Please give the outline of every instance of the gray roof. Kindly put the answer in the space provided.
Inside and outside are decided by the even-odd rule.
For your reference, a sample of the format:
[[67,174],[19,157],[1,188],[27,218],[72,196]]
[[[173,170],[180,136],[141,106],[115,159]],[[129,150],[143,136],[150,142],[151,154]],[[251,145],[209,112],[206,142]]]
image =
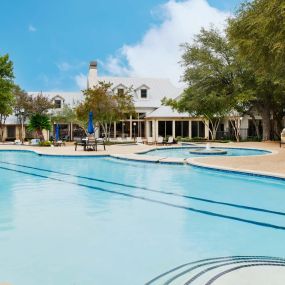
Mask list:
[[192,117],[187,113],[180,113],[174,110],[172,110],[172,108],[168,106],[162,106],[147,115],[146,118],[187,118]]

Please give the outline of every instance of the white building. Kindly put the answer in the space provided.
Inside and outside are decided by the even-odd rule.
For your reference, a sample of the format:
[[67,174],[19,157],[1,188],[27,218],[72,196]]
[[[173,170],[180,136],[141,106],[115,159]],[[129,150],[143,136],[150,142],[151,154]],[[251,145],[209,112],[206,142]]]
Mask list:
[[[192,117],[185,113],[180,113],[173,111],[170,107],[162,106],[161,101],[164,97],[169,98],[176,98],[182,93],[183,89],[173,86],[168,79],[150,78],[112,77],[103,77],[98,75],[97,63],[93,60],[89,66],[89,72],[86,87],[91,87],[96,85],[100,81],[110,82],[112,85],[113,92],[119,92],[128,88],[132,88],[133,95],[136,112],[136,116],[130,118],[113,124],[111,133],[113,138],[122,137],[153,137],[155,141],[159,136],[165,137],[169,136],[178,137],[187,137],[192,138],[196,137],[205,138],[209,138],[209,131],[200,118]],[[43,92],[43,94],[53,100],[58,110],[62,109],[65,104],[74,107],[83,100],[83,96],[82,92]],[[19,139],[20,127],[15,116],[10,116],[7,120],[6,124],[5,137],[8,140]],[[78,126],[71,124],[61,124],[61,136],[71,139],[75,136],[81,135],[81,131]],[[245,138],[248,134],[248,130],[253,130],[252,124],[248,118],[241,120],[242,129],[246,130],[241,136]],[[228,119],[221,123],[219,130],[223,133],[231,128]],[[29,92],[33,96],[40,92]],[[26,134],[26,137],[30,135]]]

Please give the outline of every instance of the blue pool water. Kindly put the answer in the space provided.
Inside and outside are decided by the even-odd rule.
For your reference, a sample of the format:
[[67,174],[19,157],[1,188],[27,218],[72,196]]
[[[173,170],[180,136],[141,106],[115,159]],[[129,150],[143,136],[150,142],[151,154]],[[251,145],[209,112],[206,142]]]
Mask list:
[[262,255],[280,257],[285,257],[285,182],[276,180],[204,170],[185,165],[162,165],[147,163],[138,163],[107,158],[75,158],[47,157],[25,152],[0,152],[0,282],[5,281],[15,285],[63,285],[67,284],[90,285],[141,285],[161,273],[186,262],[206,258],[236,255]]
[[[171,147],[168,147],[164,148],[159,148],[140,154],[145,154],[153,156],[170,157],[183,158],[198,157],[202,155],[192,154],[191,155],[190,151],[196,149],[200,149],[202,150],[206,148],[204,147],[177,147],[175,148]],[[264,150],[253,149],[239,148],[228,148],[214,147],[213,150],[217,149],[222,150],[226,150],[228,154],[219,154],[219,156],[246,156],[263,155],[268,154],[271,152]],[[202,154],[203,158],[206,155]]]

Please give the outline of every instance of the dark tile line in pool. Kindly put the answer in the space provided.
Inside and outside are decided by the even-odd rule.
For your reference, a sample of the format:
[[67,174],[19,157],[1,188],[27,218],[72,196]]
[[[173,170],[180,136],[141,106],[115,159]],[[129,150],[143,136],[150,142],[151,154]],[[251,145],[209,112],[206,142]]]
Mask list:
[[[272,266],[285,267],[285,263],[283,262],[277,262],[271,263],[273,262],[267,262],[269,263],[263,262],[265,263],[256,263],[244,265],[237,266],[233,268],[231,268],[222,272],[221,272],[216,275],[205,284],[206,285],[210,285],[212,284],[220,278],[225,275],[234,271],[236,271],[243,268],[255,267],[262,266]],[[189,285],[190,283],[186,282],[185,285]]]
[[[178,266],[167,271],[157,276],[151,280],[146,283],[145,285],[150,285],[162,278],[164,278],[169,274],[173,273],[176,271],[185,267],[197,264],[202,263],[202,266],[213,264],[220,262],[232,261],[245,260],[265,260],[265,259],[270,262],[271,261],[278,261],[284,263],[285,263],[285,259],[280,257],[260,256],[229,256],[227,257],[223,257],[209,258],[196,261],[189,262]],[[189,271],[189,267],[187,270],[182,272],[188,273]],[[193,270],[193,267],[191,267],[190,270]],[[167,282],[169,283],[169,279]]]
[[[266,262],[268,263],[275,264],[283,264],[284,267],[285,265],[285,264],[284,260],[280,259],[271,258],[267,259],[253,258],[242,258],[234,259],[230,258],[227,260],[223,260],[207,262],[205,263],[196,265],[185,270],[179,273],[167,280],[167,281],[163,284],[168,285],[182,276],[187,274],[190,272],[199,268],[203,269],[202,271],[199,272],[193,276],[183,285],[188,285],[192,283],[200,277],[209,272],[216,269],[231,265],[241,264],[244,263],[248,263],[248,265],[253,264],[258,264],[258,263],[262,264]],[[202,267],[208,266],[213,265],[215,266],[208,267],[204,269]],[[219,264],[216,263],[221,263]]]
[[72,182],[57,178],[31,173],[25,171],[17,170],[5,167],[0,167],[0,169],[19,173],[32,176],[43,178],[64,183],[82,187],[95,190],[106,193],[113,194],[145,201],[153,203],[167,206],[188,211],[205,215],[240,222],[262,227],[271,228],[276,230],[280,230],[285,231],[285,226],[281,226],[273,224],[251,220],[246,219],[222,214],[205,210],[195,209],[197,208],[188,207],[167,202],[141,196],[116,191],[93,186],[80,183]]
[[172,192],[160,190],[153,189],[145,187],[141,187],[133,185],[122,183],[95,178],[90,177],[86,176],[72,174],[58,171],[41,168],[19,164],[8,162],[0,161],[3,164],[16,166],[29,169],[56,174],[92,181],[119,186],[122,186],[128,188],[138,189],[144,191],[173,196],[194,200],[214,204],[218,204],[220,205],[233,207],[237,208],[261,212],[278,215],[285,216],[285,213],[271,210],[248,206],[219,201],[198,197],[180,194]]

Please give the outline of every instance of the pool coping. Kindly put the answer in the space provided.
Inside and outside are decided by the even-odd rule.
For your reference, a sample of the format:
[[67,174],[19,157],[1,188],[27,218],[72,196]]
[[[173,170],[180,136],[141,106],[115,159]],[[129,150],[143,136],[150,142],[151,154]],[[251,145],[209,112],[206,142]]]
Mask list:
[[[78,158],[102,158],[107,157],[116,159],[121,160],[137,162],[148,163],[164,164],[173,165],[189,165],[189,166],[203,169],[222,172],[226,173],[241,174],[246,175],[280,180],[285,181],[285,175],[278,173],[264,171],[260,171],[245,169],[238,169],[229,167],[225,167],[218,165],[211,165],[197,161],[201,158],[205,158],[206,157],[184,158],[166,157],[143,155],[158,149],[173,149],[196,148],[200,147],[194,145],[193,147],[185,146],[172,146],[160,147],[150,150],[146,151],[142,151],[130,154],[93,154],[83,155],[53,154],[49,154],[43,153],[37,150],[25,149],[1,149],[0,152],[26,152],[33,153],[40,156],[53,157]],[[258,150],[266,152],[261,155],[253,155],[250,157],[273,155],[279,152],[275,150],[267,150],[259,148],[254,148],[248,147],[244,148],[240,147],[221,147],[219,148],[238,149],[243,149]],[[237,156],[236,158],[249,157],[247,156]]]

